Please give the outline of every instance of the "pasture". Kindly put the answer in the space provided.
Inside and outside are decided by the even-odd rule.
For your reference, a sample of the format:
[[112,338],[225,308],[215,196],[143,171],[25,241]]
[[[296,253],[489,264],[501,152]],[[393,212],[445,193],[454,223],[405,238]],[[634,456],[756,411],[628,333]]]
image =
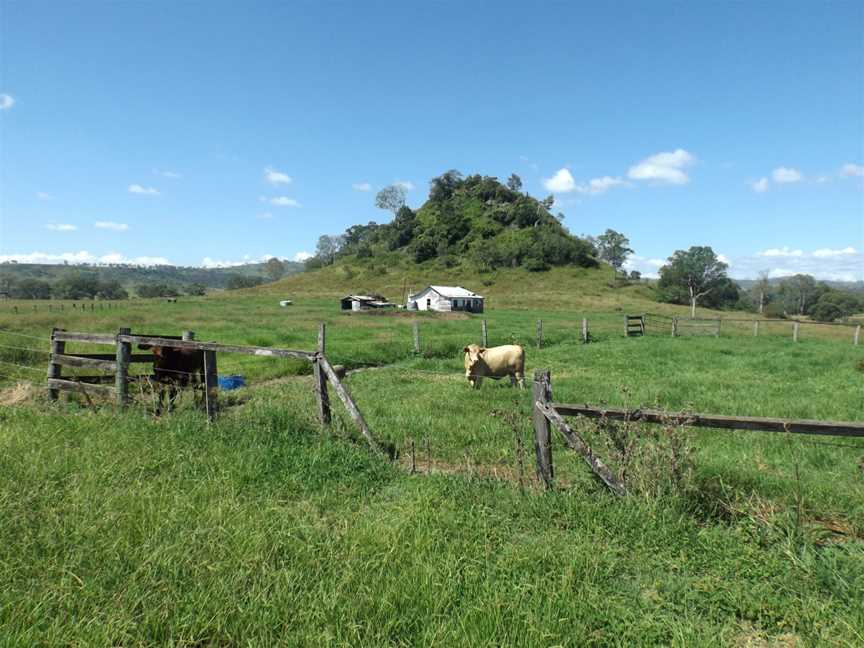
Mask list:
[[[244,373],[251,387],[224,396],[222,415],[212,426],[188,406],[157,421],[140,407],[119,416],[111,407],[92,409],[76,401],[49,407],[38,396],[0,410],[0,630],[6,645],[71,644],[104,645],[282,643],[289,645],[860,645],[864,640],[864,441],[750,432],[677,431],[692,450],[692,474],[684,485],[658,493],[643,489],[622,500],[613,499],[559,443],[556,448],[557,489],[544,494],[534,482],[530,424],[531,393],[488,380],[478,392],[467,389],[460,348],[479,339],[479,318],[420,316],[423,353],[413,354],[410,318],[404,315],[341,315],[332,299],[280,310],[271,295],[240,298],[129,305],[109,311],[0,315],[0,341],[1,347],[6,386],[29,375],[20,365],[39,367],[51,325],[103,333],[131,325],[136,332],[175,334],[191,328],[200,340],[312,350],[319,320],[328,322],[327,353],[333,362],[357,369],[345,380],[374,433],[401,451],[396,465],[382,462],[357,441],[337,408],[332,434],[322,434],[315,418],[311,379],[299,362],[225,355],[219,357],[220,373]],[[550,368],[556,400],[764,416],[864,421],[864,347],[814,335],[793,343],[785,330],[756,338],[725,329],[720,337],[671,338],[666,331],[624,340],[620,313],[511,310],[488,312],[490,344],[517,342],[526,345],[529,376],[538,368]],[[525,443],[525,485],[519,489],[515,439]],[[592,344],[577,342],[581,317],[594,321]],[[544,347],[534,348],[536,318],[544,320]],[[585,434],[601,447],[603,432],[586,428]],[[413,439],[417,475],[407,469]]]

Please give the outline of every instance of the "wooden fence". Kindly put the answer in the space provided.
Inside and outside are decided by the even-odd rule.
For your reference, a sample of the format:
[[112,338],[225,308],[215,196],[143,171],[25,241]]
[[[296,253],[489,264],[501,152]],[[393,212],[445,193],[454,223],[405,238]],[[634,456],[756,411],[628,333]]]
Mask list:
[[557,429],[562,436],[567,447],[579,454],[592,472],[616,495],[625,495],[626,489],[581,436],[566,423],[564,416],[581,416],[608,420],[639,421],[651,423],[670,423],[674,425],[733,430],[745,430],[767,432],[781,432],[814,435],[864,438],[864,423],[769,418],[690,413],[678,414],[652,409],[629,409],[558,403],[553,402],[550,372],[546,370],[538,370],[535,374],[533,389],[533,420],[535,435],[536,468],[538,477],[548,490],[554,486],[554,468],[552,454],[552,428]]
[[[319,330],[317,351],[309,351],[253,346],[232,345],[194,340],[194,332],[188,331],[181,336],[148,335],[134,334],[127,328],[120,328],[117,334],[94,334],[53,329],[51,337],[51,351],[48,368],[47,385],[51,400],[57,400],[60,391],[67,391],[114,398],[118,407],[123,408],[129,404],[129,384],[135,378],[129,375],[129,365],[136,363],[153,363],[157,360],[153,354],[132,354],[132,345],[143,345],[199,352],[203,355],[204,393],[204,405],[209,422],[214,419],[218,410],[217,353],[232,353],[271,358],[294,358],[311,362],[313,373],[313,386],[319,420],[323,426],[330,426],[332,419],[328,385],[332,387],[361,434],[372,449],[379,454],[392,454],[392,450],[384,447],[375,439],[355,402],[341,381],[337,372],[325,355],[325,329],[323,323]],[[115,347],[115,353],[70,354],[66,352],[66,344],[71,342]],[[104,371],[102,375],[62,377],[63,366]]]

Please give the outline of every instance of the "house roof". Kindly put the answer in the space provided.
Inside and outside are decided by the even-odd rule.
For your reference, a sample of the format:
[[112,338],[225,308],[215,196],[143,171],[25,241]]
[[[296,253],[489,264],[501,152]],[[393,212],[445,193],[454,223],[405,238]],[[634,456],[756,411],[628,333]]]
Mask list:
[[430,285],[425,289],[411,296],[414,297],[418,296],[427,290],[432,289],[443,297],[452,299],[453,298],[466,298],[485,299],[482,295],[477,294],[460,286],[450,286]]
[[384,301],[383,296],[379,295],[359,295],[351,294],[353,295],[348,295],[342,298],[344,300],[346,299],[358,301]]

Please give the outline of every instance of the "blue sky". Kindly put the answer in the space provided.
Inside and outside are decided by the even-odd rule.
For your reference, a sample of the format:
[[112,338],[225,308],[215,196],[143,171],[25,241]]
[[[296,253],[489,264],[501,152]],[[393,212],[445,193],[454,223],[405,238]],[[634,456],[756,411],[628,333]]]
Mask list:
[[430,178],[452,168],[504,178],[516,171],[532,195],[556,194],[556,207],[573,233],[596,234],[610,227],[628,234],[636,254],[630,265],[650,274],[676,249],[708,244],[728,259],[733,277],[806,271],[827,278],[864,279],[864,4],[848,2],[674,3],[333,2],[252,3],[188,2],[37,2],[0,2],[0,259],[169,262],[180,264],[227,263],[273,255],[291,259],[313,251],[320,233],[339,233],[352,224],[389,218],[373,205],[375,190],[395,182],[406,183],[411,206],[423,204]]

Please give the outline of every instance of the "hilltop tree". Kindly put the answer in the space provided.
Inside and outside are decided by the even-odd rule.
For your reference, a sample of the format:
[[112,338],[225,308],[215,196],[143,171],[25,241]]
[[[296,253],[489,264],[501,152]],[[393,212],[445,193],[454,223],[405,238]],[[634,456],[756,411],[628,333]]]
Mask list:
[[700,299],[712,295],[711,306],[720,307],[738,301],[738,286],[726,276],[727,263],[720,261],[710,246],[693,246],[686,251],[678,250],[668,259],[668,264],[660,268],[660,277],[658,284],[663,299],[672,303],[689,303],[691,310],[691,317],[695,317],[695,309]]
[[283,262],[274,256],[265,262],[265,270],[272,281],[275,281],[281,278],[285,273],[285,266]]
[[452,168],[440,176],[433,178],[430,182],[430,190],[429,199],[435,202],[442,202],[450,198],[457,187],[463,179],[462,173]]
[[334,263],[337,255],[342,247],[344,239],[342,236],[337,236],[321,235],[316,246],[316,255],[326,266]]
[[512,191],[517,192],[521,191],[522,187],[522,181],[520,177],[516,174],[512,173],[507,181],[507,187]]
[[391,185],[384,188],[377,193],[375,199],[375,203],[376,207],[392,212],[395,216],[398,212],[406,203],[406,194],[405,189],[401,186],[395,185]]
[[596,238],[596,243],[598,250],[600,259],[610,264],[616,271],[620,271],[627,258],[633,251],[629,246],[629,239],[624,235],[612,229],[608,229]]

